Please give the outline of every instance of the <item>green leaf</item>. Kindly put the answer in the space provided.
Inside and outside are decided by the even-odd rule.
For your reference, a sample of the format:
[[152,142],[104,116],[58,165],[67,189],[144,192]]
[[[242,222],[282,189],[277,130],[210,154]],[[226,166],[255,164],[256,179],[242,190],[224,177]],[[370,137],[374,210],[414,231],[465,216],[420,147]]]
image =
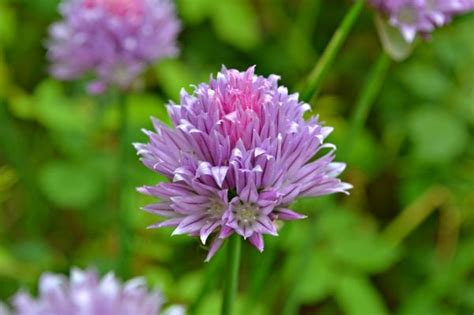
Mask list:
[[405,64],[400,73],[401,80],[407,88],[417,96],[427,100],[431,100],[437,102],[448,94],[453,85],[452,84],[452,79],[447,76],[436,64],[430,63],[424,63],[419,61]]
[[297,286],[298,298],[301,303],[310,303],[319,301],[327,296],[333,288],[338,279],[338,275],[333,268],[333,262],[325,252],[315,252],[311,257],[306,270],[305,271],[305,276],[301,278]]
[[423,287],[414,293],[410,294],[407,299],[405,299],[400,307],[399,315],[427,315],[425,314],[442,315],[439,311],[440,306],[436,301],[437,297],[435,291],[434,291],[428,287]]
[[243,50],[248,50],[254,47],[260,40],[260,31],[256,13],[248,0],[228,0],[224,1],[215,1],[212,18],[217,35],[223,40]]
[[[24,119],[35,119],[35,108],[36,104],[34,103],[34,99],[29,95],[23,92],[19,92],[12,95],[11,100],[9,103],[9,108],[12,113],[17,117]],[[0,84],[1,86],[1,81]]]
[[127,104],[128,120],[131,125],[141,126],[149,124],[151,115],[161,121],[166,123],[170,122],[163,100],[154,95],[150,94],[142,93],[135,93],[129,95],[127,99]]
[[9,80],[10,78],[8,74],[8,68],[3,56],[3,52],[0,48],[0,98],[6,98],[6,97],[10,91],[9,84]]
[[322,237],[332,239],[337,239],[340,237],[350,237],[353,233],[353,229],[356,225],[357,219],[354,214],[350,212],[345,209],[336,208],[332,208],[331,211],[322,211],[319,215],[318,224],[317,228],[318,232]]
[[[369,176],[374,176],[382,169],[384,165],[380,147],[373,134],[364,129],[355,137],[354,142],[351,146],[349,153],[342,145],[338,150],[340,159],[346,161],[350,168],[354,168],[359,169]],[[346,132],[341,132],[341,136],[348,137],[350,128],[346,128]],[[335,134],[339,136],[339,132]]]
[[439,64],[447,65],[459,71],[466,71],[466,66],[474,61],[474,43],[472,40],[472,31],[474,27],[474,19],[465,18],[464,20],[457,19],[455,28],[442,28],[436,31],[432,42],[432,46],[436,56],[435,62]]
[[365,273],[374,273],[382,271],[386,269],[394,263],[399,256],[398,250],[383,241],[376,232],[375,225],[369,220],[358,217],[355,212],[349,211],[335,207],[327,210],[320,213],[318,222],[315,228],[323,245],[317,249],[317,251],[326,250],[331,259],[343,266]]
[[370,233],[360,230],[351,229],[354,233],[349,237],[342,237],[333,243],[331,247],[331,250],[338,259],[348,265],[352,266],[365,273],[373,273],[385,270],[394,263],[398,257],[398,253],[396,249],[383,241],[382,239],[378,238],[376,234]]
[[27,241],[16,244],[13,250],[15,255],[20,261],[34,262],[35,267],[39,267],[51,265],[54,259],[59,257],[55,257],[55,254],[49,244],[42,240],[33,240],[31,241]]
[[[311,65],[311,60],[315,60],[314,53],[312,49],[311,42],[307,40],[306,35],[296,28],[294,28],[289,31],[287,35],[283,41],[284,45],[285,53],[288,59],[285,63],[289,67],[293,68],[289,70],[294,72],[294,67],[297,67],[297,69],[308,69]],[[281,58],[281,51],[276,54]]]
[[457,297],[461,302],[463,304],[470,309],[474,309],[474,285],[471,280],[467,280],[461,285],[460,285],[458,289],[453,291],[451,295],[457,295],[455,298]]
[[442,109],[425,106],[415,110],[410,117],[409,122],[409,132],[414,145],[414,150],[417,157],[424,162],[435,163],[447,163],[453,160],[463,152],[468,143],[469,139],[468,131],[462,121],[453,116],[448,112]]
[[[205,300],[203,302],[198,308],[196,312],[197,315],[201,315],[220,314],[221,310],[221,305],[222,297],[220,292],[213,291],[209,293]],[[239,296],[235,302],[235,309],[234,314],[242,314],[244,302]],[[260,315],[265,314],[263,310],[261,303],[253,310],[252,315]]]
[[168,96],[169,97],[174,100],[178,100],[179,95],[181,88],[187,88],[191,83],[195,83],[193,79],[193,75],[185,64],[177,60],[166,60],[159,63],[156,67],[156,72],[159,78],[161,87],[163,88]]
[[88,117],[85,106],[82,106],[64,95],[59,82],[51,80],[45,80],[35,89],[34,97],[36,108],[37,119],[44,125],[52,129],[65,131],[86,132],[90,124],[88,124]]
[[178,0],[177,2],[180,14],[183,19],[191,24],[197,24],[201,22],[206,18],[210,11],[213,7],[213,0]]
[[357,275],[345,274],[347,275],[341,275],[341,278],[336,288],[335,297],[342,310],[345,315],[387,315],[388,313],[382,298],[377,291],[372,285],[367,278]]
[[[0,166],[0,205],[6,200],[10,197],[10,193],[13,189],[14,185],[18,180],[18,175],[13,168],[11,168],[8,166]],[[2,225],[0,224],[0,233],[2,230]]]
[[[459,114],[465,120],[470,124],[470,126],[474,127],[474,90],[472,87],[472,82],[474,82],[474,61],[470,63],[470,66],[464,66],[464,72],[460,80],[458,87],[455,91],[454,99],[455,98],[454,103]],[[472,53],[474,56],[474,49]]]
[[86,207],[98,198],[102,191],[102,179],[99,172],[94,168],[88,165],[80,164],[64,161],[54,161],[44,167],[40,172],[39,183],[41,189],[47,198],[60,207],[77,209]]
[[[52,253],[43,243],[29,243],[30,246],[24,243],[15,243],[12,248],[7,248],[0,246],[0,277],[12,277],[16,282],[25,281],[30,281],[42,267],[46,266],[51,263]],[[26,254],[22,251],[26,249],[28,254]],[[3,289],[3,281],[0,289]],[[31,245],[35,245],[32,248]]]
[[177,284],[178,291],[182,297],[190,301],[194,301],[196,298],[205,280],[203,272],[195,272],[189,273],[181,277],[179,282]]
[[0,4],[0,46],[7,46],[12,43],[15,38],[16,22],[14,11],[9,8],[5,6]]
[[51,19],[57,14],[59,0],[46,0],[38,1],[20,0],[21,3],[22,1],[22,5],[26,7],[31,13],[35,13],[39,16]]
[[143,272],[147,279],[150,283],[150,286],[155,287],[163,288],[163,289],[168,296],[176,284],[175,281],[169,271],[169,270],[163,267],[153,266],[153,268],[149,268]]
[[8,250],[2,247],[0,247],[0,275],[3,276],[8,275],[13,272],[15,271],[15,267],[16,263],[14,258],[11,255]]

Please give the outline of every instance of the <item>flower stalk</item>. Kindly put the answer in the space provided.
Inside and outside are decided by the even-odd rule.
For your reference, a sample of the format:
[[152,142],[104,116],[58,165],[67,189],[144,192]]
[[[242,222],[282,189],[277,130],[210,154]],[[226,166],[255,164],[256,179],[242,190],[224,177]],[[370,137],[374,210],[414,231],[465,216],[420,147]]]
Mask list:
[[317,63],[308,77],[305,87],[301,95],[301,101],[308,102],[318,94],[322,83],[334,61],[337,55],[364,6],[365,0],[358,0],[356,2],[345,16],[343,20],[331,39],[328,45]]
[[228,254],[228,258],[227,265],[229,269],[227,272],[227,277],[225,281],[223,294],[222,315],[232,315],[234,311],[234,306],[237,294],[241,251],[241,236],[235,235],[231,237],[229,243]]
[[118,270],[122,276],[128,277],[130,261],[130,239],[131,235],[127,210],[127,203],[126,192],[128,191],[127,178],[127,155],[130,144],[128,140],[128,122],[127,115],[126,98],[124,93],[117,93],[117,97],[119,112],[119,132],[120,142],[118,168],[119,211],[118,215],[119,225],[119,235],[120,249],[118,263]]
[[344,147],[347,153],[351,154],[353,145],[360,132],[363,128],[371,109],[371,108],[375,101],[384,82],[386,75],[391,63],[391,58],[384,52],[381,53],[376,62],[372,67],[356,103],[355,108],[350,119],[349,133]]

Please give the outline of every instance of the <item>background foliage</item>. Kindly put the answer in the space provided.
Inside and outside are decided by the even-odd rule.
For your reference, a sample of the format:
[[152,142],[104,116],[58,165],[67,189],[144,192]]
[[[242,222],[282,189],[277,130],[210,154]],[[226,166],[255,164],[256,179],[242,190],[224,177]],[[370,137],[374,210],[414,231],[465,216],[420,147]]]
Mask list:
[[[431,315],[470,314],[474,311],[474,66],[474,15],[459,18],[451,25],[435,33],[432,40],[418,45],[409,59],[401,63],[393,63],[365,127],[354,138],[349,131],[349,119],[369,69],[381,51],[371,12],[368,8],[358,22],[330,74],[318,99],[312,102],[313,108],[335,131],[330,140],[339,146],[338,159],[349,164],[344,178],[355,186],[350,197],[299,200],[294,207],[310,216],[306,221],[289,223],[282,227],[278,238],[266,237],[267,247],[262,255],[246,244],[238,304],[239,314],[263,314]],[[47,270],[67,272],[70,266],[96,266],[103,272],[116,268],[119,257],[119,221],[117,214],[118,144],[118,113],[115,99],[110,96],[95,98],[85,95],[83,82],[61,83],[48,77],[44,45],[48,25],[57,18],[57,0],[0,0],[0,299],[6,299],[21,287],[33,290],[40,273]],[[162,62],[146,73],[146,89],[126,96],[130,127],[126,139],[129,143],[145,141],[141,128],[151,128],[150,115],[167,120],[164,104],[170,99],[177,102],[180,88],[206,80],[223,65],[241,69],[256,64],[258,74],[278,73],[293,92],[298,90],[352,1],[285,0],[179,0],[177,4],[184,26],[180,39],[182,54],[179,59]],[[210,264],[202,264],[206,252],[195,239],[184,236],[170,237],[170,229],[151,231],[143,228],[156,221],[155,217],[137,210],[148,201],[133,188],[163,180],[140,165],[130,145],[126,185],[132,259],[130,269],[119,276],[145,275],[150,283],[163,287],[169,302],[187,304],[195,314],[217,314],[220,306],[221,273],[226,271],[222,252]]]

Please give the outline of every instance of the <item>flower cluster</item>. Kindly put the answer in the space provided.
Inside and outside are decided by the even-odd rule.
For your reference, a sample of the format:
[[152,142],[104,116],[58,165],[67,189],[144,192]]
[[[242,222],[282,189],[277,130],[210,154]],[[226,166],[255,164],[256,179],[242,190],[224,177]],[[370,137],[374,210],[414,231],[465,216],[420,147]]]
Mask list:
[[65,0],[60,7],[63,20],[52,25],[50,29],[50,38],[47,43],[48,49],[48,57],[52,64],[50,71],[55,77],[65,80],[76,79],[90,72],[96,79],[89,84],[89,92],[94,93],[101,93],[109,86],[116,86],[122,89],[129,88],[132,82],[144,69],[146,65],[165,57],[175,56],[178,52],[176,41],[177,35],[180,29],[180,24],[176,17],[175,8],[170,0]]
[[[199,237],[204,244],[211,234],[215,234],[207,259],[211,258],[226,238],[235,233],[246,239],[260,251],[264,249],[263,234],[277,235],[276,220],[294,220],[305,216],[288,209],[289,205],[299,196],[318,196],[339,192],[346,192],[351,186],[336,178],[344,170],[345,164],[333,162],[335,145],[322,143],[333,128],[323,126],[316,116],[305,122],[303,115],[311,108],[308,104],[298,101],[298,94],[289,94],[286,88],[278,85],[279,78],[273,74],[267,78],[255,75],[252,67],[243,72],[223,68],[215,80],[211,77],[210,83],[197,85],[192,95],[182,90],[179,105],[171,104],[167,107],[174,127],[169,128],[157,120],[153,120],[156,132],[145,131],[151,142],[144,144],[136,144],[136,148],[144,164],[154,171],[167,177],[172,181],[139,188],[139,192],[159,198],[160,202],[145,207],[144,209],[168,219],[151,227],[175,226],[174,234],[187,234]],[[328,152],[317,159],[313,157],[327,147]]]
[[474,9],[474,0],[370,0],[371,4],[381,11],[384,15],[388,16],[390,24],[399,28],[403,36],[407,42],[412,42],[417,34],[424,36],[429,35],[433,30],[446,24],[451,20],[454,15],[465,13]]
[[[157,291],[148,291],[143,278],[135,278],[123,284],[118,281],[111,272],[101,279],[94,270],[86,270],[72,269],[70,279],[60,275],[46,273],[41,276],[39,283],[39,297],[36,299],[24,292],[19,293],[13,298],[14,311],[12,315],[124,315],[134,314],[139,315],[158,315],[163,302],[161,294]],[[183,315],[183,310],[175,307],[170,314],[177,315]],[[5,307],[0,304],[0,314],[5,315],[10,313]]]

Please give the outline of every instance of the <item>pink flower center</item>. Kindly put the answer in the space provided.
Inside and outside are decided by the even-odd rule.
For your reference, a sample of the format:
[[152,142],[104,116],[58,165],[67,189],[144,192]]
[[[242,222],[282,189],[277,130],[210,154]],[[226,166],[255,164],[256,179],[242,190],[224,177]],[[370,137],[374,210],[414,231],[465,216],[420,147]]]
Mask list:
[[[247,77],[238,77],[239,73],[231,73],[229,75],[229,83],[225,90],[219,97],[219,102],[218,102],[220,117],[222,121],[222,132],[230,137],[233,144],[240,138],[246,143],[246,136],[249,130],[248,129],[249,124],[261,122],[263,114],[262,107],[264,99],[260,92],[253,85],[252,74],[246,74]],[[257,124],[252,127],[258,128]]]
[[262,118],[262,101],[259,95],[252,90],[251,84],[238,88],[229,88],[225,96],[220,101],[219,107],[220,117],[222,120],[222,131],[229,136],[232,143],[235,144],[240,138],[246,143],[246,136],[249,132],[249,125],[253,123],[253,128],[258,128],[257,123],[258,125]]
[[259,117],[261,112],[261,105],[258,96],[249,88],[245,90],[231,88],[228,92],[227,98],[221,101],[219,109],[222,117],[234,113],[242,113],[250,111],[255,112]]
[[84,0],[83,5],[87,8],[101,8],[113,15],[120,17],[132,16],[135,17],[141,17],[144,12],[144,0]]

